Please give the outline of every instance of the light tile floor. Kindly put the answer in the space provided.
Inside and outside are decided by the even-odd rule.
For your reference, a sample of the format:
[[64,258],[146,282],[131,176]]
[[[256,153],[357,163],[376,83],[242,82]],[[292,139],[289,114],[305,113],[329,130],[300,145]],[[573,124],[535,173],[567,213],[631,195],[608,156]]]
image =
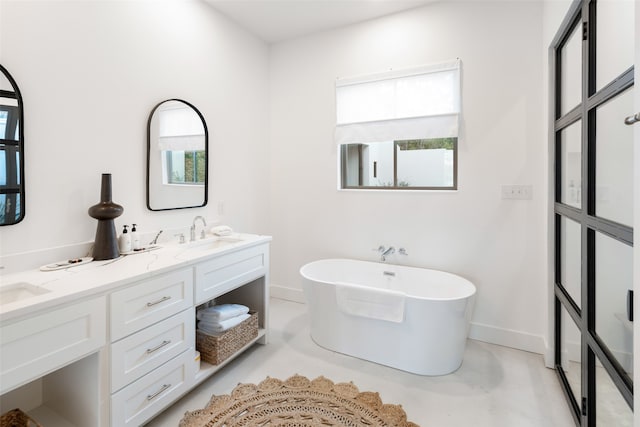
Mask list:
[[239,383],[257,383],[268,376],[284,379],[296,373],[312,379],[322,375],[336,382],[351,381],[362,391],[378,391],[384,403],[402,404],[410,420],[423,427],[457,427],[461,426],[490,427],[572,427],[574,424],[554,371],[545,367],[541,355],[521,351],[472,340],[468,342],[462,366],[453,374],[437,377],[419,376],[326,350],[316,345],[309,336],[309,322],[306,305],[272,298],[270,309],[270,333],[268,346],[255,345],[150,422],[148,426],[177,426],[186,411],[203,408],[213,394],[227,394]]

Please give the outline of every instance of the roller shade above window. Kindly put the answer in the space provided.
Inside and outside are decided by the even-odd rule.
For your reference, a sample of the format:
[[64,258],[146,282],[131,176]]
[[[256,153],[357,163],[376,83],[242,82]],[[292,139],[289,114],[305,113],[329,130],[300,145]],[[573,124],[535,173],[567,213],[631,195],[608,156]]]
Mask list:
[[183,107],[177,108],[173,107],[158,111],[159,121],[159,126],[158,149],[162,151],[203,151],[205,148],[205,140],[204,129],[200,117],[189,108]]
[[335,141],[339,144],[368,143],[401,140],[457,137],[460,108],[460,59],[450,62],[353,78],[345,78],[336,80],[336,122]]

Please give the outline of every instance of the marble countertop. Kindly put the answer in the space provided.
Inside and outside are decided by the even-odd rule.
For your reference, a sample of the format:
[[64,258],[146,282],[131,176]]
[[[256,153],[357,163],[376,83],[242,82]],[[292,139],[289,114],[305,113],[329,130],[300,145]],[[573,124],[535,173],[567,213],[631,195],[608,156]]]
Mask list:
[[[28,270],[0,276],[0,322],[4,323],[13,319],[33,314],[45,309],[107,292],[118,287],[183,267],[188,267],[207,259],[271,241],[271,236],[235,233],[231,236],[219,237],[211,237],[193,242],[182,244],[175,243],[163,245],[154,250],[127,255],[122,255],[118,258],[104,261],[95,261],[54,271]],[[12,301],[7,292],[3,302],[2,293],[25,286],[28,296]]]

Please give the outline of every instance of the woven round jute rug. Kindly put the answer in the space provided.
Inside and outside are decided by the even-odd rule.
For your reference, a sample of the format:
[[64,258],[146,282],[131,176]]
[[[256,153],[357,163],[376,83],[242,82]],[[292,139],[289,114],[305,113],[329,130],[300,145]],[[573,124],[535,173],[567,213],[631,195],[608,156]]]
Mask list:
[[291,426],[305,427],[310,426],[379,427],[420,427],[407,420],[407,416],[401,405],[384,404],[377,392],[360,392],[353,383],[336,383],[322,376],[312,380],[300,375],[295,375],[284,381],[268,377],[257,385],[253,384],[240,384],[234,388],[230,395],[213,396],[206,408],[186,413],[178,427],[188,427]]

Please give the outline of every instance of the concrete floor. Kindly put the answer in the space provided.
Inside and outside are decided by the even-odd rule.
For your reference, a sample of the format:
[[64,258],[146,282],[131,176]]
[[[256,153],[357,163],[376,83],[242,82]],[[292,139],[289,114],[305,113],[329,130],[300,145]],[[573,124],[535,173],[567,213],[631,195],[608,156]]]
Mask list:
[[268,345],[255,345],[151,421],[148,426],[177,426],[185,412],[202,408],[206,405],[212,395],[228,394],[239,383],[258,383],[268,376],[285,379],[296,373],[312,379],[321,375],[335,382],[353,382],[362,391],[378,391],[384,403],[401,404],[407,413],[409,420],[421,426],[454,427],[462,426],[487,427],[515,426],[520,427],[573,427],[574,423],[554,371],[546,368],[540,355],[472,340],[468,341],[462,366],[453,374],[437,377],[419,376],[326,350],[315,344],[310,337],[306,305],[272,298],[270,309],[270,332]]

